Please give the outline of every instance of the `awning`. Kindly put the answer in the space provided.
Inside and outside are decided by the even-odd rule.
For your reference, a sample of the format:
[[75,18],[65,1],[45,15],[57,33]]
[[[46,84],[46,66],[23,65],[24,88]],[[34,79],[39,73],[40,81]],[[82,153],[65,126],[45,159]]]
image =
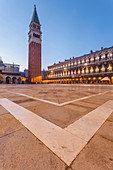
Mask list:
[[105,77],[100,81],[109,81],[111,80],[107,77]]

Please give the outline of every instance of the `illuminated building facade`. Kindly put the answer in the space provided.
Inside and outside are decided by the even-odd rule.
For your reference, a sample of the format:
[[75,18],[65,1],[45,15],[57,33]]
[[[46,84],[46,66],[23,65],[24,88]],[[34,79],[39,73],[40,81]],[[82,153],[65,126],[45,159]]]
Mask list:
[[41,33],[42,35],[41,31],[41,27],[39,19],[37,13],[36,8],[36,4],[34,7],[34,11],[32,19],[30,25],[30,30],[28,34],[29,36],[29,57],[28,74],[28,82],[31,83],[41,82]]
[[93,52],[91,49],[91,53],[78,57],[73,57],[73,58],[69,60],[65,60],[64,62],[59,62],[59,63],[48,66],[48,72],[47,70],[44,74],[44,78],[43,82],[46,83],[55,83],[72,84],[83,83],[87,84],[91,84],[106,83],[113,84],[113,47],[109,47],[111,48],[105,48],[104,50],[102,47],[100,51]]

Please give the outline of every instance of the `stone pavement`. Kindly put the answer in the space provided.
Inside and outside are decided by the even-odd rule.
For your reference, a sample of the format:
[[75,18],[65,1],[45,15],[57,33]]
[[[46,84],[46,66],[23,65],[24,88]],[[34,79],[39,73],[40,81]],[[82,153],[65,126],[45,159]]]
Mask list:
[[[110,111],[110,116],[107,117],[100,127],[88,142],[84,146],[80,151],[77,156],[76,155],[70,164],[68,164],[62,160],[58,153],[53,152],[51,148],[47,146],[46,141],[42,141],[38,135],[36,136],[27,128],[11,114],[11,110],[10,112],[1,105],[0,106],[0,170],[11,170],[15,169],[20,170],[60,170],[70,169],[75,170],[84,170],[88,169],[91,170],[95,169],[100,170],[113,170],[113,115],[112,106],[108,105],[108,107],[106,106],[108,110],[106,114]],[[113,100],[113,86],[99,85],[35,85],[0,85],[0,100],[5,98],[23,108],[24,108],[47,121],[53,124],[56,128],[60,128],[64,130],[70,125],[86,116],[91,112],[108,102]],[[68,101],[72,101],[69,104],[59,105]],[[56,143],[56,146],[61,146],[59,145],[60,138]],[[41,129],[37,128],[36,130],[40,133]],[[66,139],[64,138],[62,142],[65,144]],[[69,149],[72,144],[70,140]],[[55,140],[51,139],[50,144]],[[44,131],[41,137],[45,135]],[[29,117],[28,117],[26,121],[29,121]],[[52,137],[56,139],[56,135]],[[50,137],[47,137],[48,142]],[[64,151],[67,148],[63,147]],[[64,155],[67,157],[70,155]],[[23,116],[25,114],[22,112]]]

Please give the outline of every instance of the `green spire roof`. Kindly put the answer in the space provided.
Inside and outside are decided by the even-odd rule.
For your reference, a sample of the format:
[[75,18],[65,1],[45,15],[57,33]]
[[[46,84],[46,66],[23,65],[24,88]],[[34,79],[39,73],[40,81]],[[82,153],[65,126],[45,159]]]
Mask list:
[[40,24],[39,20],[36,9],[36,5],[34,5],[34,11],[32,19],[32,21],[37,23]]

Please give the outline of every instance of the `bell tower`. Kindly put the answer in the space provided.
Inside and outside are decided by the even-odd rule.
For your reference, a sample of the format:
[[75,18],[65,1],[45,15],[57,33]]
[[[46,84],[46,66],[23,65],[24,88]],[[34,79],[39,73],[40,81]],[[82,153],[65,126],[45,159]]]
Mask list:
[[34,5],[34,11],[32,19],[29,27],[30,29],[29,34],[28,32],[29,38],[29,59],[28,64],[29,62],[28,67],[28,82],[31,83],[41,82],[41,36],[42,34],[41,29],[41,25],[37,14],[36,5]]

